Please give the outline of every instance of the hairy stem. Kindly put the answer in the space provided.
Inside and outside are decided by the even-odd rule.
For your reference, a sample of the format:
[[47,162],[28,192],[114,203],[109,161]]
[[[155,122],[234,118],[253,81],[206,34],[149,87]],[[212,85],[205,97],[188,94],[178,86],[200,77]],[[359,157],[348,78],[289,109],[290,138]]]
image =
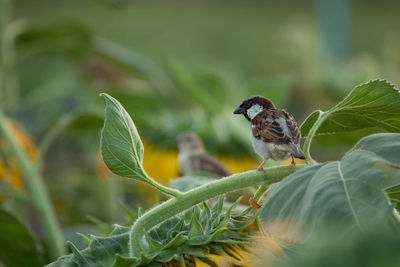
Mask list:
[[265,170],[268,173],[267,180],[261,172],[255,170],[233,175],[229,177],[223,178],[211,183],[204,185],[181,194],[178,198],[173,198],[155,207],[147,212],[137,219],[131,229],[131,249],[130,254],[135,257],[139,257],[141,249],[140,244],[143,233],[156,225],[169,218],[180,213],[193,206],[206,200],[219,195],[246,187],[256,185],[264,182],[269,185],[282,179],[295,171],[305,167],[307,165],[298,165],[293,169],[289,166],[270,167]]
[[306,163],[312,165],[318,163],[311,157],[310,150],[311,144],[314,137],[318,129],[330,114],[330,112],[326,112],[320,111],[319,117],[310,130],[307,136],[303,146],[303,150],[306,158]]
[[29,159],[25,152],[18,143],[12,130],[11,130],[6,118],[1,109],[0,112],[0,133],[10,146],[12,151],[15,156],[23,174],[24,180],[29,189],[34,206],[38,212],[47,233],[48,245],[52,259],[56,259],[67,252],[64,246],[63,237],[53,210],[41,176],[37,169]]
[[170,188],[158,183],[150,177],[148,175],[148,180],[147,182],[156,188],[160,191],[169,196],[172,196],[176,198],[180,197],[184,194],[179,191],[172,188]]

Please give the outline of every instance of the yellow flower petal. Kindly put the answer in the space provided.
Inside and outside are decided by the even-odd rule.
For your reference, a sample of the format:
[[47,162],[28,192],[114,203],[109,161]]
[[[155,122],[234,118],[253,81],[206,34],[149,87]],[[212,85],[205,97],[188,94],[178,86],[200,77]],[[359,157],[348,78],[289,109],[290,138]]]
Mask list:
[[194,257],[195,262],[195,266],[198,267],[210,267],[210,265],[204,262],[203,261],[196,257]]

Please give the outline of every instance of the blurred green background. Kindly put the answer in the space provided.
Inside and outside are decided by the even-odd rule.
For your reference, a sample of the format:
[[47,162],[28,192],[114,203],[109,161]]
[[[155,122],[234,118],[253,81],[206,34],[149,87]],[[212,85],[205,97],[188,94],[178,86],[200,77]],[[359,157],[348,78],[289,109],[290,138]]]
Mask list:
[[[136,183],[110,177],[98,157],[99,138],[103,120],[104,101],[97,95],[106,92],[118,99],[132,116],[142,137],[152,149],[145,157],[155,158],[154,165],[145,167],[171,171],[162,179],[165,184],[174,175],[176,166],[175,137],[185,131],[194,131],[200,135],[209,151],[232,159],[257,158],[251,147],[249,124],[242,118],[231,115],[234,109],[246,96],[259,94],[269,98],[280,108],[284,108],[293,114],[299,123],[315,109],[327,109],[339,101],[356,85],[375,78],[383,78],[400,85],[400,1],[315,0],[311,1],[197,1],[59,0],[1,0],[1,86],[0,105],[7,115],[29,135],[35,145],[42,162],[43,175],[60,221],[67,234],[92,226],[87,224],[89,216],[109,223],[124,220],[124,205],[149,207],[155,203],[154,199],[149,201]],[[41,230],[23,199],[26,192],[22,186],[10,189],[11,174],[6,170],[3,174],[2,203],[25,221],[29,221],[32,229],[40,235]],[[322,160],[336,159],[356,140],[356,136],[342,135],[338,137],[318,137],[313,153],[314,158]],[[1,148],[3,162],[11,161],[5,146]]]

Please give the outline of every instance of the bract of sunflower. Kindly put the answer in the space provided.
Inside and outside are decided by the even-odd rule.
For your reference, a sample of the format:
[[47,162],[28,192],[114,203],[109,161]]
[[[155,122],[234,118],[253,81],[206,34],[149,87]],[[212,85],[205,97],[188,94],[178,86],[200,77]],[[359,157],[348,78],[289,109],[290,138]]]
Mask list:
[[195,206],[191,209],[172,217],[144,233],[141,240],[139,256],[133,257],[130,248],[130,236],[131,228],[115,224],[111,233],[104,237],[98,236],[87,236],[88,247],[79,251],[73,244],[69,243],[72,254],[61,257],[57,262],[51,263],[47,267],[98,266],[122,267],[129,266],[214,266],[255,266],[261,258],[265,259],[266,254],[276,258],[284,255],[283,250],[272,238],[260,235],[254,223],[258,218],[258,213],[252,215],[250,207],[243,210],[236,209],[240,199],[228,207],[224,201],[224,196],[220,196],[217,201],[211,204],[204,202]]

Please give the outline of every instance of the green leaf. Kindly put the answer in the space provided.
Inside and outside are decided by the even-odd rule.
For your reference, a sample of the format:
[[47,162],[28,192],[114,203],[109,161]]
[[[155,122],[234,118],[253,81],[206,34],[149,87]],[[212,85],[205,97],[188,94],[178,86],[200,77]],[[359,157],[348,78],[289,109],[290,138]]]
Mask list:
[[204,232],[202,226],[199,222],[195,213],[192,213],[192,218],[190,226],[190,230],[188,234],[189,239],[191,239],[198,236],[203,236]]
[[202,235],[196,236],[193,237],[188,240],[187,244],[196,246],[200,246],[205,245],[211,242],[217,238],[221,233],[227,230],[227,227],[217,227],[219,228],[215,231],[211,233],[207,233]]
[[35,241],[30,233],[26,227],[16,218],[5,210],[1,209],[0,210],[0,261],[10,267],[17,266],[15,267],[24,266],[43,266],[40,262],[39,255]]
[[110,266],[111,264],[114,260],[113,258],[116,253],[120,253],[122,252],[122,248],[121,244],[112,238],[97,237],[93,237],[93,238],[90,243],[89,247],[91,251],[91,253],[96,260],[101,261],[106,266]]
[[388,195],[391,202],[396,204],[396,208],[399,212],[400,208],[400,186],[397,186],[389,188],[386,191]]
[[224,106],[224,102],[230,96],[227,90],[227,86],[222,78],[214,72],[208,72],[203,70],[197,69],[197,71],[179,62],[176,61],[171,64],[171,73],[180,90],[180,93],[190,101],[193,106],[197,105],[202,107],[207,106],[207,112],[214,112],[220,111]]
[[145,78],[149,80],[159,88],[164,89],[158,91],[162,94],[171,93],[169,89],[173,88],[172,82],[169,76],[156,64],[150,60],[140,54],[133,51],[132,47],[126,47],[119,44],[103,38],[92,38],[93,48],[94,52],[124,67],[135,74],[138,74]]
[[228,229],[233,230],[240,230],[244,229],[250,225],[252,223],[258,218],[258,211],[257,214],[254,215],[249,218],[248,218],[244,220],[240,220],[233,218],[229,221],[228,228]]
[[148,250],[146,252],[146,256],[148,256],[152,258],[156,256],[158,252],[162,250],[163,249],[163,245],[159,242],[155,240],[154,240],[149,236],[147,232],[143,233],[145,234],[146,240],[148,246]]
[[217,202],[211,209],[211,215],[212,227],[216,227],[220,222],[222,209],[223,209],[224,199],[224,195],[220,195]]
[[105,118],[104,126],[101,133],[101,153],[104,161],[108,168],[114,173],[120,176],[136,179],[147,182],[151,181],[143,169],[143,145],[137,130],[130,116],[119,102],[116,99],[104,93],[102,95],[106,99]]
[[76,264],[75,264],[71,255],[61,256],[56,262],[51,263],[47,265],[44,266],[48,267],[80,267]]
[[138,266],[140,262],[141,261],[135,258],[130,258],[119,255],[116,255],[116,257],[115,261],[112,266],[113,267],[127,267]]
[[387,183],[395,184],[399,182],[388,176],[381,170],[381,165],[397,170],[400,168],[399,156],[400,146],[400,134],[375,134],[362,139],[339,161],[315,165],[296,172],[282,180],[279,184],[272,187],[261,209],[261,217],[266,225],[270,225],[275,222],[279,223],[290,222],[292,229],[302,229],[300,239],[307,238],[311,234],[322,227],[327,226],[340,225],[341,233],[347,233],[363,231],[373,225],[386,226],[395,206],[390,203],[384,190]]
[[177,250],[176,248],[168,248],[170,249],[163,250],[156,258],[157,261],[160,262],[168,262],[172,260],[173,259],[177,258],[178,255]]
[[399,247],[400,249],[400,235],[388,233],[379,229],[374,229],[354,238],[343,239],[335,233],[321,233],[324,237],[319,236],[307,244],[307,247],[297,247],[286,257],[273,266],[282,267],[317,267],[324,266],[328,267],[339,266],[353,266],[374,267],[378,266],[393,267],[399,266],[400,258]]
[[98,260],[91,255],[85,253],[85,251],[79,251],[74,244],[68,241],[67,240],[67,245],[69,246],[73,253],[72,261],[77,265],[80,267],[87,266],[89,266],[100,267],[105,266],[100,263],[96,261]]
[[[373,128],[377,131],[400,132],[400,94],[398,89],[385,80],[374,80],[356,87],[339,103],[328,111],[327,117],[317,130],[316,135],[325,135],[345,132],[358,131],[367,128]],[[322,111],[313,111],[301,125],[302,136],[307,136],[311,128],[317,120]]]

